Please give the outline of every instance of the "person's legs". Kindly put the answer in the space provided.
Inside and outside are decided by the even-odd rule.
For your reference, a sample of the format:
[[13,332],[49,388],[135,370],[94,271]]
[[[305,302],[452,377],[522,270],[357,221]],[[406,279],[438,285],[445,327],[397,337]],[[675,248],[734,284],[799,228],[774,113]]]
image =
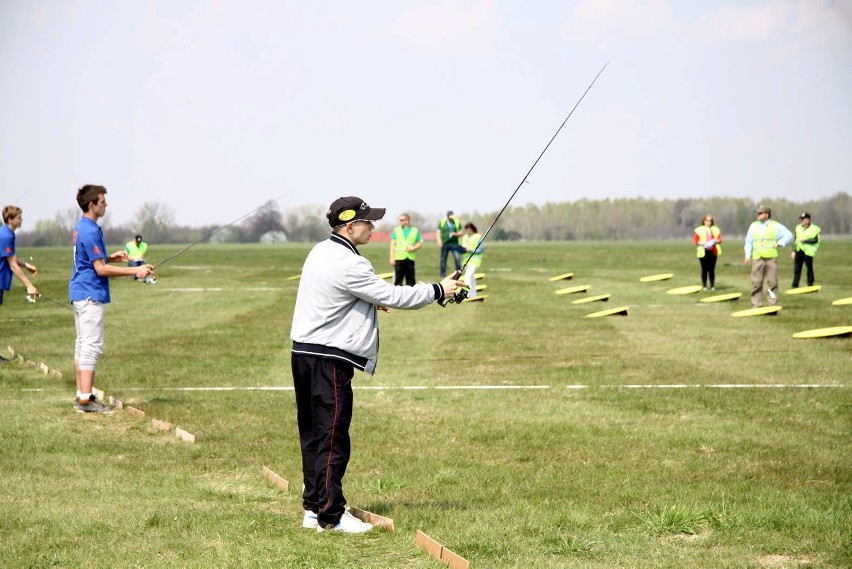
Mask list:
[[460,271],[462,266],[461,263],[461,253],[465,251],[464,248],[459,245],[453,246],[452,252],[455,264],[456,271]]
[[476,280],[475,278],[476,268],[473,264],[469,264],[466,268],[464,279],[465,283],[469,289],[468,298],[476,298],[477,295],[476,290]]
[[765,259],[752,259],[751,280],[752,284],[751,297],[751,302],[753,307],[760,307],[762,304],[762,294],[765,266]]
[[768,291],[768,303],[771,307],[777,305],[778,301],[778,283],[777,258],[766,259],[766,279]]
[[441,249],[440,260],[440,275],[442,278],[446,276],[447,261],[447,257],[449,253],[451,245],[444,244]]
[[319,512],[319,498],[317,493],[316,474],[316,465],[317,443],[313,421],[311,379],[315,372],[316,358],[291,354],[291,366],[297,410],[297,421],[299,433],[302,462],[303,478],[303,507],[305,511]]
[[708,265],[708,278],[711,289],[715,287],[715,268],[717,260],[717,256],[713,254],[708,252],[706,256],[708,259],[707,263]]
[[796,288],[799,286],[802,269],[803,264],[805,255],[802,251],[796,251],[794,257],[794,271],[792,284],[792,288]]
[[97,362],[103,350],[104,338],[104,304],[91,301],[74,301],[73,305],[75,316],[75,324],[77,335],[75,346],[75,379],[77,387],[77,393],[81,403],[86,403],[91,397]]
[[416,284],[415,277],[415,262],[410,259],[405,259],[403,262],[403,272],[405,284],[409,286],[413,286]]
[[393,284],[396,286],[402,286],[404,278],[404,272],[401,260],[396,260],[394,267],[394,279]]
[[316,468],[317,493],[319,500],[318,521],[321,527],[336,525],[344,513],[346,501],[343,493],[342,482],[350,456],[350,446],[349,427],[351,422],[353,400],[351,380],[354,375],[353,366],[330,360],[318,360],[312,380],[312,411],[317,445]]
[[699,260],[701,268],[701,277],[702,287],[705,288],[707,287],[708,273],[708,269],[707,260],[708,254],[707,256],[706,252],[704,257],[700,257]]
[[813,286],[815,281],[815,276],[813,266],[813,256],[804,255],[804,263],[807,269],[807,280],[808,286]]

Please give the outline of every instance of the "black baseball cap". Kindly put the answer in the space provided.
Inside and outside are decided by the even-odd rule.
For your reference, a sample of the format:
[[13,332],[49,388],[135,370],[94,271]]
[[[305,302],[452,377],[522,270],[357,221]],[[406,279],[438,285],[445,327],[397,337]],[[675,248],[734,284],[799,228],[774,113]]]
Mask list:
[[373,221],[378,221],[384,217],[386,210],[385,208],[372,208],[368,205],[360,198],[353,196],[348,196],[339,198],[332,203],[326,215],[329,221],[330,227],[337,227],[356,220]]
[[810,219],[811,217],[809,213],[805,212],[803,212],[799,217],[799,219],[803,219],[806,218]]

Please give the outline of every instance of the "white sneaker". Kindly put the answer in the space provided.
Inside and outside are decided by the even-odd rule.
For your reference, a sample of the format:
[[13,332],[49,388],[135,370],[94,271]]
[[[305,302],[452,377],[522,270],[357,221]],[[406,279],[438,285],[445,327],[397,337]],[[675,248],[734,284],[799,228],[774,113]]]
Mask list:
[[318,527],[318,523],[317,514],[309,510],[304,511],[303,523],[302,527],[308,529],[315,529]]
[[345,511],[339,522],[336,525],[325,528],[318,524],[317,526],[317,532],[332,531],[355,534],[364,533],[369,531],[373,528],[372,524],[366,523],[359,520],[347,511]]

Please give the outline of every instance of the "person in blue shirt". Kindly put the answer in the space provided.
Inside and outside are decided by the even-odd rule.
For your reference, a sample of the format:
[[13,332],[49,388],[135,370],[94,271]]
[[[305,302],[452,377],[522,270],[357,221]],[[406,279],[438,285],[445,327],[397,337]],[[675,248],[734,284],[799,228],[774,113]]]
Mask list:
[[[37,268],[30,264],[19,260],[16,255],[15,238],[15,231],[22,225],[22,210],[16,206],[8,205],[2,209],[3,224],[0,228],[0,305],[3,305],[4,292],[11,288],[13,274],[23,283],[27,290],[27,294],[33,301],[39,294],[37,289],[25,275],[21,268],[29,270],[33,275],[37,275]],[[0,362],[7,361],[1,355]]]
[[96,185],[85,185],[77,191],[77,202],[84,214],[73,230],[73,269],[69,284],[69,296],[75,313],[76,337],[74,363],[77,392],[74,404],[76,411],[101,413],[112,411],[111,407],[100,402],[92,394],[96,365],[104,345],[104,306],[110,302],[109,277],[133,276],[143,279],[153,272],[153,266],[149,264],[133,267],[116,267],[109,262],[127,262],[128,256],[124,249],[107,255],[102,231],[97,222],[105,213],[107,205],[105,195],[107,191],[105,187]]
[[751,300],[753,308],[762,306],[763,284],[766,280],[768,302],[770,306],[776,306],[778,293],[777,249],[793,242],[794,236],[785,226],[771,219],[771,208],[761,205],[756,210],[757,220],[752,223],[748,230],[744,248],[746,265],[751,265],[751,277],[752,283]]

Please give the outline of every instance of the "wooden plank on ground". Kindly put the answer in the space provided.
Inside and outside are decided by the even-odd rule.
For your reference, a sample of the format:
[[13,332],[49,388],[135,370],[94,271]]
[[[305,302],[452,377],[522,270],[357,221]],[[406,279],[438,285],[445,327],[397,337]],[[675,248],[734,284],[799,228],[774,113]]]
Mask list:
[[175,431],[176,437],[184,442],[191,443],[196,443],[196,436],[176,426]]
[[429,555],[440,561],[443,548],[443,546],[439,543],[418,529],[416,535],[416,545],[425,551]]
[[140,418],[144,418],[145,416],[145,412],[132,406],[127,406],[126,409],[129,413],[135,417]]
[[394,532],[394,524],[393,519],[354,507],[350,507],[349,510],[352,515],[360,520],[371,524],[375,527],[383,529],[389,532]]
[[264,465],[262,472],[267,481],[272,484],[276,486],[284,492],[288,492],[289,486],[289,482],[285,479],[274,472],[270,469]]
[[448,565],[449,569],[469,569],[469,563],[467,560],[455,553],[445,547],[443,547],[440,560]]
[[163,431],[170,431],[172,427],[172,424],[168,422],[154,418],[152,418],[152,425],[157,429]]

